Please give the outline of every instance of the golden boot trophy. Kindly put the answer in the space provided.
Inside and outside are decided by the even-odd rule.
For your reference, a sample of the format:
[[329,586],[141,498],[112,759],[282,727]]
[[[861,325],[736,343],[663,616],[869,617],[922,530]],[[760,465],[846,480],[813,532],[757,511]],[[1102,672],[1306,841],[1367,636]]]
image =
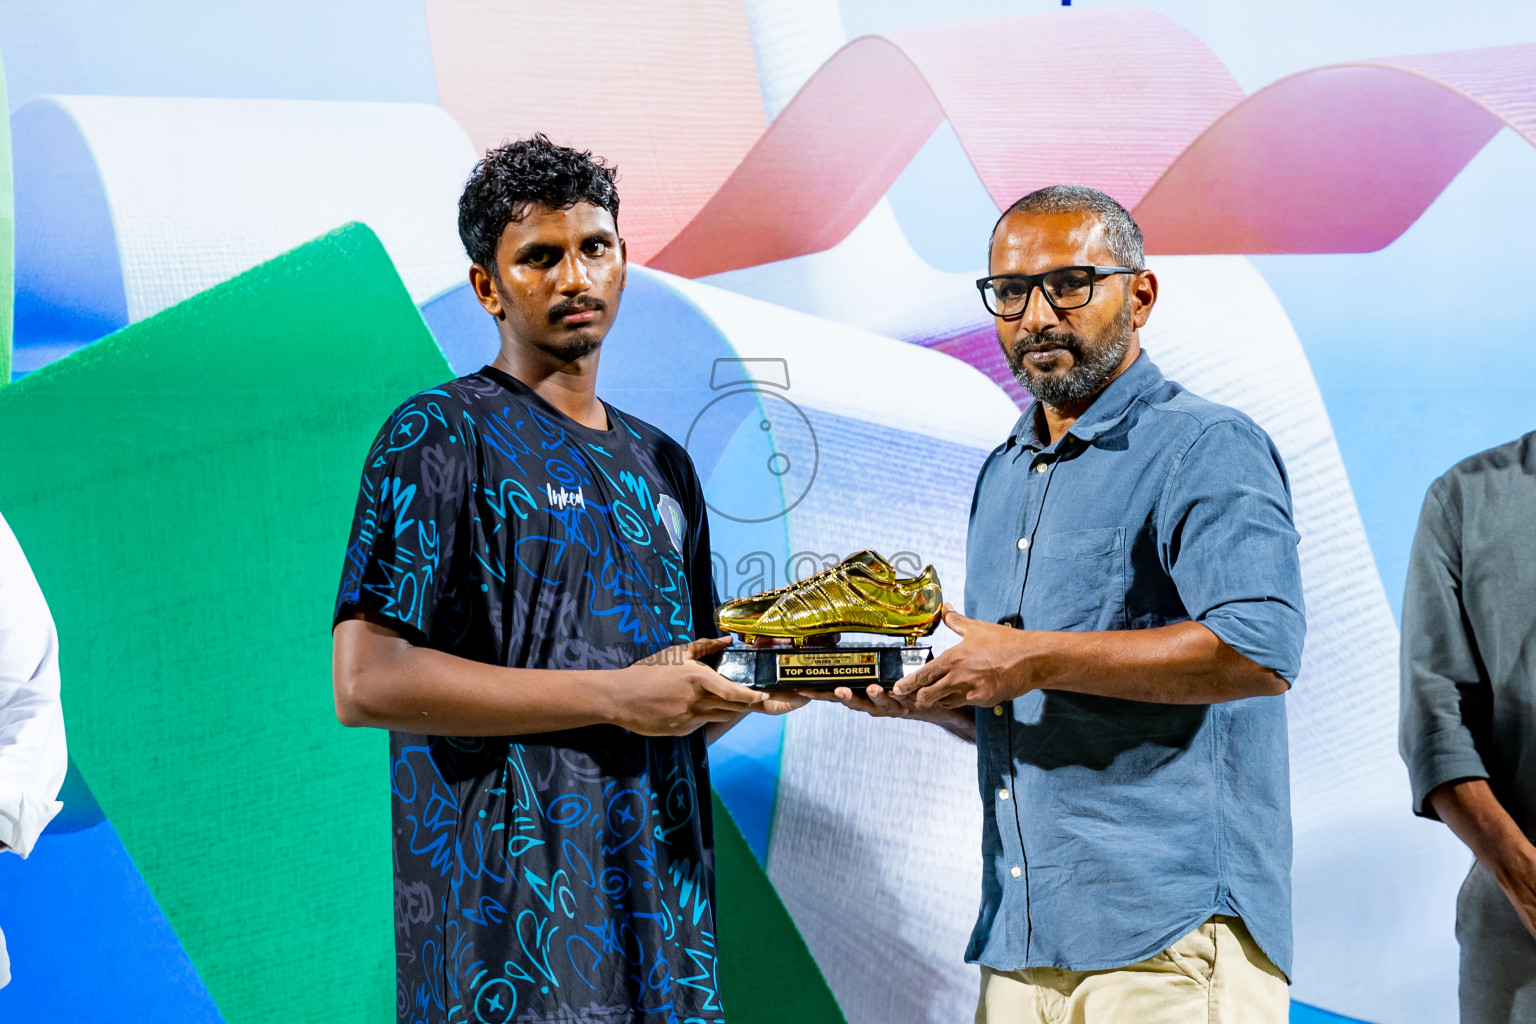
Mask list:
[[[829,689],[844,685],[862,688],[873,682],[888,686],[930,658],[930,647],[917,645],[917,640],[932,633],[940,620],[943,598],[937,575],[931,564],[914,577],[903,577],[878,553],[865,549],[797,583],[727,602],[716,610],[720,630],[733,633],[742,641],[725,652],[719,671],[728,678],[761,689]],[[906,644],[840,644],[844,632],[904,637]]]

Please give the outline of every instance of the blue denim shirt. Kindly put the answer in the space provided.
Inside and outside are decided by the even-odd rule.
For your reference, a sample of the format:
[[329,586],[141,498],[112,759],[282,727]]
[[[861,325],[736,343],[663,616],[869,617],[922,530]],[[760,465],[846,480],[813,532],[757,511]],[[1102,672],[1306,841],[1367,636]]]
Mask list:
[[[966,958],[1002,971],[1042,965],[1089,971],[1126,965],[1158,953],[1216,913],[1240,916],[1271,961],[1289,977],[1292,955],[1287,719],[1283,697],[1259,697],[1209,705],[1163,705],[1057,691],[1034,691],[997,708],[977,710],[978,772],[984,811],[982,904]],[[1246,657],[1293,680],[1299,668],[1305,628],[1297,544],[1284,465],[1268,436],[1244,414],[1197,397],[1170,381],[1142,354],[1054,444],[1042,446],[1032,408],[983,465],[974,494],[967,545],[966,615],[1025,629],[1075,631],[1146,629],[1194,619]]]

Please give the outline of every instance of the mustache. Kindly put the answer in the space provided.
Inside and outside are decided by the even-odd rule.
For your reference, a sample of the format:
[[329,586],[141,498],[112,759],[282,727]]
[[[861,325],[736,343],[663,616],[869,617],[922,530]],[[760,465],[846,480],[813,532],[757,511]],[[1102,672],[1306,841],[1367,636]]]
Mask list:
[[549,310],[548,316],[550,323],[556,323],[563,317],[576,313],[588,311],[602,311],[606,309],[606,303],[602,300],[590,297],[577,296],[557,304]]
[[1016,361],[1022,359],[1023,354],[1030,351],[1060,348],[1077,357],[1082,356],[1083,342],[1080,337],[1070,332],[1041,332],[1027,334],[1017,340],[1012,348],[1012,355]]

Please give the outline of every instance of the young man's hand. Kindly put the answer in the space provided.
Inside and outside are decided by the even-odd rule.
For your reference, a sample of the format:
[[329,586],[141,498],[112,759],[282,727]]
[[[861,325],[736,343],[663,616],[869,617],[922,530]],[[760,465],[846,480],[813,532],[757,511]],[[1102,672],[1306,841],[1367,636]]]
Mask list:
[[751,708],[753,712],[771,715],[781,715],[804,706],[809,698],[802,693],[791,691],[772,691],[763,694],[763,700]]
[[697,659],[723,650],[731,642],[729,637],[701,639],[661,650],[613,674],[614,724],[646,736],[683,736],[709,724],[734,722],[743,712],[760,709],[778,714],[792,709],[762,708],[767,695],[728,680]]

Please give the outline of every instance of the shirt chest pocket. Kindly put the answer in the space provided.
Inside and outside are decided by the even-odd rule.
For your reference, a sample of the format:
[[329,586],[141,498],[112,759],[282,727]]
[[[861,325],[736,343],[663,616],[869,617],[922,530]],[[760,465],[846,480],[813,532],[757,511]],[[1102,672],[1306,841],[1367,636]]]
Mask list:
[[1021,616],[1023,629],[1093,630],[1125,629],[1125,527],[1037,533],[1032,544],[1032,562],[1022,597]]

